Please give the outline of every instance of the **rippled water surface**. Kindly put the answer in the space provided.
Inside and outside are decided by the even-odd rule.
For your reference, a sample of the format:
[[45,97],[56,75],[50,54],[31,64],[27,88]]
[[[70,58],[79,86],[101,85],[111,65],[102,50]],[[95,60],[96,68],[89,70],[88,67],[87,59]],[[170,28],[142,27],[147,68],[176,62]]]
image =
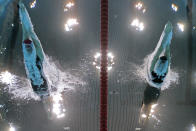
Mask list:
[[[33,24],[35,32],[40,40],[45,53],[44,70],[45,75],[50,86],[49,90],[50,96],[41,99],[31,88],[31,84],[26,75],[23,59],[22,44],[22,29],[17,6],[18,0],[0,0],[0,131],[99,131],[100,78],[99,80],[100,65],[100,0],[23,0]],[[108,70],[109,74],[108,112],[108,131],[132,131],[136,130],[151,131],[195,131],[196,121],[196,17],[196,1],[193,0],[192,7],[192,41],[190,41],[190,31],[188,27],[190,21],[187,17],[186,0],[113,0],[109,2],[109,50],[108,57],[109,63]],[[165,83],[161,90],[149,87],[146,81],[147,76],[146,71],[148,60],[151,59],[165,25],[169,20],[173,26],[173,36],[170,48],[171,54],[171,63],[169,73]],[[187,80],[189,64],[189,61],[192,61],[192,66],[191,86],[186,86],[191,80]],[[192,60],[188,56],[192,48]],[[187,46],[191,44],[191,48]]]

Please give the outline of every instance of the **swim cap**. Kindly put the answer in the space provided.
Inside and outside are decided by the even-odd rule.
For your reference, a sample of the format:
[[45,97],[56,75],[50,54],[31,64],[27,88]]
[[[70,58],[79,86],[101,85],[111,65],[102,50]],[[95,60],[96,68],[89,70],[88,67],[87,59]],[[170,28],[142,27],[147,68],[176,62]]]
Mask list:
[[23,43],[27,44],[31,44],[33,42],[29,39],[27,39],[23,41],[25,42]]

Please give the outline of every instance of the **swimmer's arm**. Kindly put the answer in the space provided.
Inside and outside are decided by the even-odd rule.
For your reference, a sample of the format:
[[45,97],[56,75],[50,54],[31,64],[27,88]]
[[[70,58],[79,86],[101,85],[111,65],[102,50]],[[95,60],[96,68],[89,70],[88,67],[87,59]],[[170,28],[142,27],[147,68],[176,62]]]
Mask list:
[[33,31],[33,26],[30,19],[29,15],[26,9],[24,4],[21,2],[19,2],[19,12],[20,18],[22,25],[23,31],[27,34],[25,35],[29,34],[28,35],[30,34],[28,33]]
[[36,50],[38,56],[43,63],[44,57],[43,50],[41,44],[41,43],[36,34],[34,33],[36,32],[31,32],[31,34],[30,35],[34,43]]
[[167,45],[165,55],[166,56],[168,60],[168,64],[166,73],[168,73],[170,63],[171,59],[170,51],[170,47],[171,46]]
[[154,56],[151,64],[150,71],[151,73],[154,69],[156,62],[157,64],[157,60],[158,60],[161,53],[163,49],[162,44],[158,49],[156,53],[155,52],[155,56]]

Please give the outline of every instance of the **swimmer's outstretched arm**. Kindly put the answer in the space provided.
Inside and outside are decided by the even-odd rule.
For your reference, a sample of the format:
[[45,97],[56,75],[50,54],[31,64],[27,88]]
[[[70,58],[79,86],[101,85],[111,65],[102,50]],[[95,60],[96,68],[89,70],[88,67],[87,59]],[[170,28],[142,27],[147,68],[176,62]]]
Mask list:
[[150,68],[150,72],[152,72],[154,69],[155,65],[157,62],[161,53],[163,50],[163,46],[162,45],[158,48],[157,52],[156,52],[154,57],[153,58]]
[[170,61],[171,61],[170,48],[170,47],[171,46],[167,45],[166,50],[164,54],[167,58],[168,60],[168,64],[166,74],[168,73]]
[[36,32],[31,32],[31,34],[30,34],[35,46],[37,54],[42,62],[43,62],[44,58],[44,54],[43,51],[40,40],[38,38],[36,34],[34,33]]
[[19,4],[19,14],[22,25],[23,35],[23,40],[28,39],[29,39],[30,35],[30,32],[32,32],[33,28],[29,15],[23,3],[20,1]]
[[28,13],[23,3],[22,2],[21,0],[19,3],[19,8],[20,18],[22,23],[23,35],[23,42],[26,38],[27,39],[31,38],[34,43],[36,50],[37,54],[42,62],[44,58],[44,56],[41,44],[35,32],[34,31],[32,23]]
[[158,43],[158,46],[160,42],[160,46],[156,52],[155,51],[155,56],[153,58],[150,69],[151,73],[153,71],[156,63],[160,56],[160,55],[164,49],[166,50],[165,53],[166,56],[169,60],[168,62],[170,63],[170,47],[169,47],[171,43],[172,35],[172,30],[173,28],[171,22],[168,21],[167,24],[166,24],[162,34],[161,35],[160,39]]

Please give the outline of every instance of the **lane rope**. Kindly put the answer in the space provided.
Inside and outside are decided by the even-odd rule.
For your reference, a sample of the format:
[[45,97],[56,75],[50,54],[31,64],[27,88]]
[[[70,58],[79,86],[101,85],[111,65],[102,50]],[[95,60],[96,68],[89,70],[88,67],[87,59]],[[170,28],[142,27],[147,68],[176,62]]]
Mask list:
[[107,66],[108,62],[107,58],[108,46],[108,0],[101,0],[101,35],[101,64],[100,81],[100,115],[100,131],[107,131],[107,113],[108,95],[108,73]]

